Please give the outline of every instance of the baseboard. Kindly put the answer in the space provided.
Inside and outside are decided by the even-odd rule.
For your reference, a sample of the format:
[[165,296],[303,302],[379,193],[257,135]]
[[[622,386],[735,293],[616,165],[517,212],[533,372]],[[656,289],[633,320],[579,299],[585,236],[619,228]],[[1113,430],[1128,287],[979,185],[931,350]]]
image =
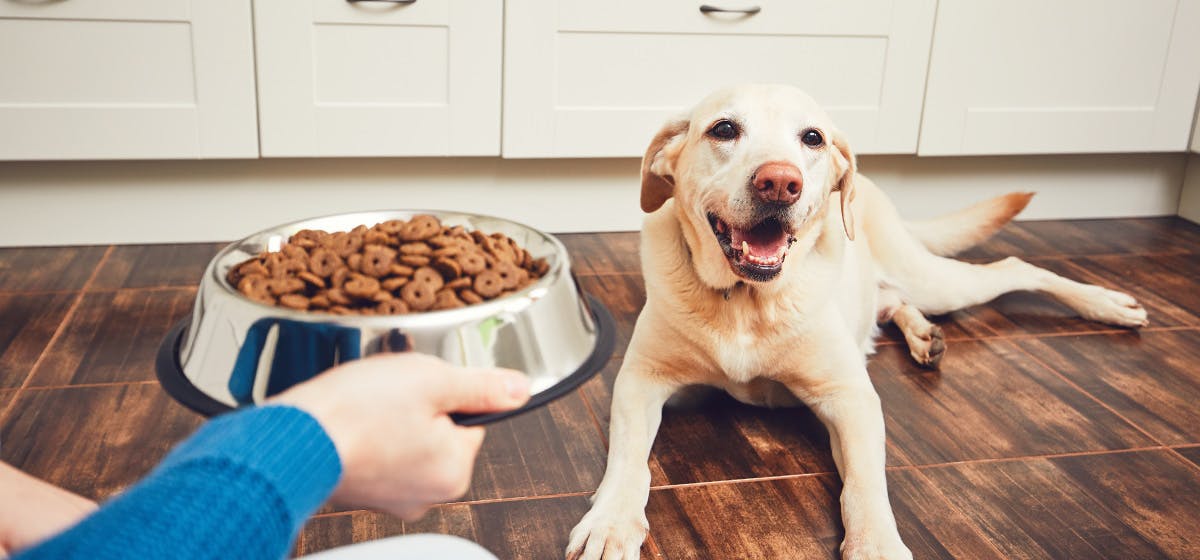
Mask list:
[[[0,162],[0,246],[178,242],[231,240],[271,225],[318,215],[369,209],[402,208],[454,209],[505,216],[551,232],[636,230],[640,225],[638,163],[635,159],[507,160],[496,158],[415,158],[407,159],[297,159],[124,162]],[[986,197],[1018,189],[1039,192],[1022,219],[1063,219],[1177,214],[1187,156],[1180,154],[1107,155],[920,158],[909,156],[863,156],[859,166],[893,197],[904,216],[919,218],[950,211]]]

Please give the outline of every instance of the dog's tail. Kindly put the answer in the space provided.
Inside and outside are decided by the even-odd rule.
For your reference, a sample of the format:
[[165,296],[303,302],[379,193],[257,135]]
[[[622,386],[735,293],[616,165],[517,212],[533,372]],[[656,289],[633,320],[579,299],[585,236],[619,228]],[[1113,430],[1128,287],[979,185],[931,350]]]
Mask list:
[[996,233],[1027,206],[1034,194],[1030,192],[1013,192],[978,203],[959,211],[925,221],[905,223],[907,230],[931,252],[940,256],[953,256],[982,242]]

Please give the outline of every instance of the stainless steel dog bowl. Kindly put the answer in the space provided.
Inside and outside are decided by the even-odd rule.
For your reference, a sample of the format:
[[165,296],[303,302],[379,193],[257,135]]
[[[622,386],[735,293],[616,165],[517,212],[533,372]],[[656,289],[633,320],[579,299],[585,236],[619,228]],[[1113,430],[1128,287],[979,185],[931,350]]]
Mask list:
[[[160,347],[156,367],[162,387],[182,404],[208,416],[257,403],[340,363],[383,352],[413,351],[430,354],[459,365],[507,367],[524,372],[531,378],[532,399],[522,408],[504,413],[455,416],[457,422],[467,426],[491,422],[546,404],[581,384],[601,369],[612,352],[614,327],[605,307],[581,292],[571,272],[567,251],[555,238],[532,228],[500,218],[472,214],[432,211],[380,211],[329,216],[292,223],[259,232],[223,248],[208,265],[199,287],[193,312],[172,329]],[[393,219],[407,219],[418,214],[435,214],[447,225],[508,235],[537,258],[546,257],[551,267],[539,281],[515,294],[459,309],[392,316],[356,316],[297,311],[258,303],[243,296],[225,280],[228,269],[264,251],[278,250],[292,234],[303,229],[344,231]]]

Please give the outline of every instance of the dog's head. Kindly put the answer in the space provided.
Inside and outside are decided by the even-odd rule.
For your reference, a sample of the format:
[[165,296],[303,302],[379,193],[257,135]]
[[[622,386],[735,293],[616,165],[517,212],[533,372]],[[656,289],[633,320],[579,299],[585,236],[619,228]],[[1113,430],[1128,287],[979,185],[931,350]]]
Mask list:
[[831,192],[840,190],[845,234],[852,239],[854,230],[849,205],[853,195],[853,180],[856,170],[855,156],[823,110],[808,96],[794,87],[771,85],[749,85],[718,91],[699,103],[687,116],[669,121],[653,139],[642,161],[641,207],[646,213],[654,212],[672,197],[683,222],[697,270],[705,282],[714,287],[728,286],[740,280],[764,284],[779,276],[798,230],[821,217]]

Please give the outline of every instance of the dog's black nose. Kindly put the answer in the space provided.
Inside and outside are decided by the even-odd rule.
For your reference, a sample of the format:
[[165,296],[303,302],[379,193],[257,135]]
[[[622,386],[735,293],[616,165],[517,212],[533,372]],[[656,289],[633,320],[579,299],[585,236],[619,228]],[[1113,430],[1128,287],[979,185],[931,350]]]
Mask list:
[[758,196],[764,201],[787,205],[791,205],[799,199],[803,184],[803,180],[800,170],[789,162],[769,162],[760,166],[753,175],[751,181]]

